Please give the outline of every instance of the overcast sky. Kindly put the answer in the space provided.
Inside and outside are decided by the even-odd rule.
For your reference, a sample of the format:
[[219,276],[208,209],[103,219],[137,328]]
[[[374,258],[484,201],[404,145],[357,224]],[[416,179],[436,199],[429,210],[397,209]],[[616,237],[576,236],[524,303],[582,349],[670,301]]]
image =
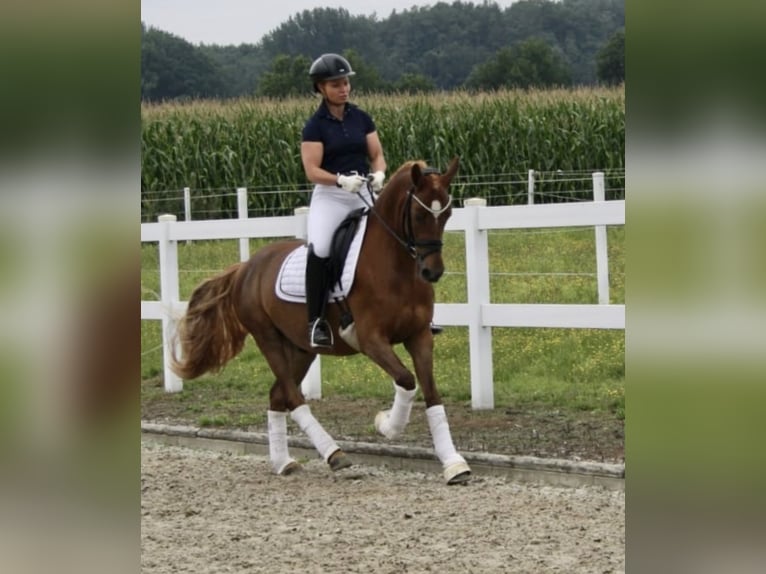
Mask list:
[[[147,25],[175,34],[194,44],[238,45],[242,43],[255,44],[266,34],[278,27],[290,17],[303,11],[321,7],[345,8],[353,15],[369,15],[376,14],[379,20],[387,18],[394,9],[400,12],[414,6],[424,7],[435,5],[437,1],[399,0],[345,0],[341,1],[327,0],[322,1],[314,0],[141,0],[141,20]],[[502,8],[509,6],[516,0],[494,0]],[[481,4],[482,0],[465,3]]]

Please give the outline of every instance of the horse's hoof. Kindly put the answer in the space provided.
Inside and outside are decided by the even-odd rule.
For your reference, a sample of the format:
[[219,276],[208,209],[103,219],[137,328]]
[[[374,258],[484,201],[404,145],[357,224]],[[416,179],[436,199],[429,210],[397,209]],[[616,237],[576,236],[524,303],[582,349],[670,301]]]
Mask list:
[[470,468],[465,461],[452,464],[444,469],[444,476],[448,485],[452,485],[465,483],[470,480],[471,472]]
[[341,450],[337,450],[332,454],[328,460],[328,464],[333,472],[341,470],[352,466],[352,463],[348,456]]
[[401,430],[394,429],[389,424],[389,418],[390,408],[389,410],[379,411],[375,418],[375,428],[380,434],[389,439],[397,438],[401,434]]
[[375,417],[374,423],[376,429],[378,433],[389,438],[386,431],[384,429],[384,424],[387,422],[390,410],[384,410],[378,412]]
[[302,471],[302,465],[296,461],[291,459],[287,463],[282,466],[276,474],[280,476],[288,476],[296,473]]

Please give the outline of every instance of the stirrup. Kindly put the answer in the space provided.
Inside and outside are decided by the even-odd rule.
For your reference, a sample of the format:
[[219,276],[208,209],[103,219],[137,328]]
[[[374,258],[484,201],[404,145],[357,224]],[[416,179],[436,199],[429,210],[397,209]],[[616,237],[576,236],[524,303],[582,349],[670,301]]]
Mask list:
[[444,331],[444,327],[431,323],[430,326],[431,334],[436,335],[440,334]]
[[309,340],[311,348],[331,348],[334,343],[332,330],[326,320],[318,318],[309,324]]

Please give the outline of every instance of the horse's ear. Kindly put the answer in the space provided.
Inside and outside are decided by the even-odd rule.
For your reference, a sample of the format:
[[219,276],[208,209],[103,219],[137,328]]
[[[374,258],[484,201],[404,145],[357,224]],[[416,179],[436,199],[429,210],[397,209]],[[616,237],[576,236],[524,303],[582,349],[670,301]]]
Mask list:
[[446,172],[441,178],[445,181],[445,185],[449,185],[451,181],[457,172],[459,165],[459,156],[455,156],[451,161]]
[[414,187],[416,188],[419,186],[420,180],[422,177],[422,173],[421,166],[417,163],[413,163],[411,170],[411,177]]

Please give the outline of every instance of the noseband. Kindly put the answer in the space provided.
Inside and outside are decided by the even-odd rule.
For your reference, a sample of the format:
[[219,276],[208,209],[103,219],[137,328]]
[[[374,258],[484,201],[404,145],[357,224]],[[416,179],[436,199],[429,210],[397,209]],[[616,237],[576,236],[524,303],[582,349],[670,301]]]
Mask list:
[[[404,247],[412,258],[421,261],[435,253],[440,253],[443,245],[442,240],[417,240],[414,235],[411,212],[411,205],[413,199],[436,218],[451,207],[452,198],[450,194],[447,204],[443,207],[437,209],[426,205],[414,194],[416,188],[413,184],[408,191],[402,214],[402,226],[404,230],[405,238],[403,239],[387,224],[374,208],[374,205],[367,204],[371,211],[383,225],[386,230]],[[433,174],[441,175],[437,168],[427,167],[422,170],[422,176]],[[419,252],[417,248],[426,248],[425,252]],[[370,194],[374,201],[374,195],[370,189]]]

